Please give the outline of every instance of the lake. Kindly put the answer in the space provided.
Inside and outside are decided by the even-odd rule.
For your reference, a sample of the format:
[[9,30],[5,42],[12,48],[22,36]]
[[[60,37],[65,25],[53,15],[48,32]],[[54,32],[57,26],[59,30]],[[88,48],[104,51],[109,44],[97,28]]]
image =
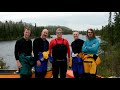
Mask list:
[[[14,55],[14,49],[16,41],[17,40],[12,40],[14,41],[1,41],[0,44],[0,57],[3,57],[7,67],[8,66],[10,67],[8,68],[9,70],[14,69],[18,69],[16,65],[16,63]],[[69,43],[70,45],[71,43],[74,39],[72,35],[63,35],[63,37],[67,39]],[[85,36],[80,34],[80,38],[83,40],[86,40],[86,37]],[[57,36],[55,35],[50,35],[54,38]],[[48,39],[49,42],[51,39]],[[32,41],[34,40],[33,38]]]

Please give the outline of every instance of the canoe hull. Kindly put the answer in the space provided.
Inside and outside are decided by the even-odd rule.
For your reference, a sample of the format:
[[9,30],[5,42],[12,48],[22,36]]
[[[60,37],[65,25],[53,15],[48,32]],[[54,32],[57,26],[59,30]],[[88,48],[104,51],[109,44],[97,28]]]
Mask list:
[[[18,70],[0,70],[0,78],[20,78],[20,75],[17,73],[15,72]],[[74,78],[73,71],[71,70],[67,70],[66,76],[68,77],[66,78]],[[52,78],[52,70],[48,70],[50,71],[47,71],[47,73],[45,77],[46,78]],[[96,78],[105,78],[99,75],[96,75]],[[34,71],[31,78],[35,78],[35,74]]]
[[[17,73],[15,72],[18,70],[0,70],[0,78],[20,78],[20,75]],[[46,78],[51,78],[52,76],[52,70],[48,70],[50,71],[47,71],[47,73],[45,77]],[[34,71],[31,78],[35,78],[35,74]]]

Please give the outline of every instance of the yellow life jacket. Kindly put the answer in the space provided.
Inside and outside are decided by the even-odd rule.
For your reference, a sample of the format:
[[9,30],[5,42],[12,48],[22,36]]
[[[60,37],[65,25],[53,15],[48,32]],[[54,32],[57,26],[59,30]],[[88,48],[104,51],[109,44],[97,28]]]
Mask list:
[[48,59],[49,51],[46,51],[41,54],[43,54],[43,58],[46,59]]
[[83,59],[84,63],[84,72],[86,73],[95,74],[96,73],[96,69],[97,65],[99,65],[101,62],[99,55],[96,59],[97,60],[94,60],[93,55],[94,54],[90,54],[80,53],[79,56]]

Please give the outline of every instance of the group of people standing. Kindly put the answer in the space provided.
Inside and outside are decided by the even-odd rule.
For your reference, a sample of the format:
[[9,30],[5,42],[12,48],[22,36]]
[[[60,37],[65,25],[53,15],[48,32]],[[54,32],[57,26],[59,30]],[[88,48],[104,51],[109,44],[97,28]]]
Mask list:
[[[35,69],[35,78],[44,78],[47,72],[48,62],[49,59],[52,64],[52,72],[53,78],[58,78],[58,75],[60,75],[60,78],[66,78],[66,74],[68,67],[68,62],[69,64],[72,56],[72,67],[73,73],[75,78],[89,78],[94,77],[96,76],[96,72],[97,70],[95,69],[94,73],[87,72],[88,68],[87,67],[87,70],[85,66],[89,66],[83,63],[86,61],[85,56],[86,55],[92,54],[94,56],[91,58],[95,58],[94,61],[97,61],[98,55],[97,57],[99,46],[99,42],[95,36],[93,29],[88,29],[87,32],[87,40],[85,41],[79,38],[79,33],[78,31],[74,31],[73,34],[74,40],[71,44],[71,49],[73,50],[70,50],[70,46],[68,40],[62,37],[63,30],[61,28],[57,28],[56,31],[56,35],[57,37],[53,39],[49,42],[47,39],[49,30],[47,29],[43,29],[39,37],[34,39],[33,44],[30,38],[31,33],[31,29],[27,27],[24,28],[23,36],[21,39],[17,40],[15,44],[15,48],[14,52],[16,60],[16,63],[19,69],[20,74],[20,78],[31,78],[32,76],[32,67],[36,68]],[[33,51],[33,56],[32,54]],[[86,69],[86,71],[84,70]],[[90,63],[89,65],[90,66]]]

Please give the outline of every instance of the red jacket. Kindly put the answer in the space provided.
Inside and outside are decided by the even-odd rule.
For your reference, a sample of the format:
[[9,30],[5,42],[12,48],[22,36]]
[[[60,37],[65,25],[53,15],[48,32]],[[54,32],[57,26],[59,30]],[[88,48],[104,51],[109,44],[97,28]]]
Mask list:
[[58,44],[62,44],[62,41],[64,45],[68,46],[67,47],[68,58],[70,58],[70,47],[68,42],[65,38],[64,41],[64,43],[63,40],[63,38],[55,38],[54,39],[50,41],[49,48],[49,52],[51,56],[52,48],[56,45],[56,41],[54,40],[56,39],[57,41]]

